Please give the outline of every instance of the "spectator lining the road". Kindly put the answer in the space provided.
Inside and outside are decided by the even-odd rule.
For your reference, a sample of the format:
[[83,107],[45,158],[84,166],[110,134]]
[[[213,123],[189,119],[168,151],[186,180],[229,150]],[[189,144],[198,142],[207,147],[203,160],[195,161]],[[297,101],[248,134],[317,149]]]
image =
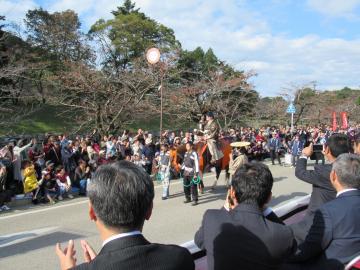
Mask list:
[[[135,137],[127,130],[120,136],[104,136],[102,140],[97,130],[95,134],[98,141],[94,140],[93,135],[70,137],[64,134],[60,136],[47,135],[43,142],[43,147],[35,144],[36,140],[32,140],[33,145],[28,152],[23,149],[20,155],[16,151],[17,155],[13,153],[13,146],[10,141],[0,151],[0,160],[6,168],[5,188],[12,196],[23,192],[23,177],[15,173],[18,161],[28,156],[33,163],[39,179],[46,162],[55,163],[64,166],[66,172],[69,176],[73,187],[80,188],[75,172],[82,159],[92,166],[90,172],[96,170],[97,166],[124,159],[137,163],[156,179],[159,179],[159,171],[156,165],[155,153],[159,152],[162,144],[169,144],[171,163],[169,174],[170,179],[180,177],[179,169],[183,159],[183,154],[178,152],[184,148],[180,141],[194,140],[198,143],[204,140],[200,132],[195,134],[189,131],[185,132],[175,131],[164,131],[161,138],[157,138],[150,133],[139,129]],[[324,145],[334,131],[328,126],[321,125],[317,126],[296,127],[292,133],[290,128],[280,127],[262,127],[258,129],[247,127],[225,130],[220,133],[221,139],[231,142],[238,141],[250,143],[245,153],[249,161],[256,160],[263,160],[269,157],[271,137],[274,136],[279,138],[278,152],[272,153],[273,158],[288,153],[301,152],[304,143],[312,141]],[[359,136],[359,125],[353,125],[347,130],[337,130],[341,133],[346,134],[353,142],[356,149],[356,140]],[[298,133],[300,144],[298,151],[291,151],[292,139]],[[106,159],[106,149],[107,143],[116,146],[111,148],[111,153]],[[322,153],[318,152],[316,156],[316,160],[324,160]],[[85,188],[81,187],[81,193],[85,195]],[[168,181],[164,177],[165,185]],[[168,197],[166,192],[164,198]],[[202,170],[199,175],[202,177]],[[19,146],[23,143],[19,141]],[[20,159],[14,157],[20,156]],[[55,174],[51,172],[54,178]]]
[[314,217],[308,217],[308,221],[311,225],[303,241],[298,241],[298,249],[294,256],[290,257],[289,261],[293,263],[286,266],[284,269],[294,270],[298,269],[315,270],[320,269],[343,270],[346,264],[359,255],[360,249],[360,227],[359,223],[360,217],[360,156],[352,154],[340,154],[333,163],[330,175],[330,181],[337,193],[335,199],[322,205],[314,214]]
[[[306,168],[307,164],[307,158],[313,154],[312,143],[310,146],[304,149],[300,158],[297,164],[295,174],[297,178],[312,185],[312,191],[310,201],[307,212],[307,216],[313,216],[316,210],[325,203],[330,201],[336,198],[336,191],[332,185],[330,179],[330,173],[332,169],[332,164],[319,165],[315,165],[313,170],[309,170]],[[328,140],[325,147],[324,154],[326,158],[331,164],[339,155],[350,152],[351,146],[348,137],[343,134],[333,134]],[[293,226],[295,237],[300,240],[304,240],[309,227],[312,224],[304,220],[303,221]]]
[[79,164],[75,171],[74,182],[74,186],[78,187],[79,189],[79,195],[86,195],[86,189],[88,181],[90,178],[91,177],[90,172],[90,168],[84,160],[81,160],[80,159]]
[[24,183],[24,192],[25,194],[30,193],[32,194],[32,202],[35,204],[39,203],[38,202],[38,195],[40,188],[38,182],[36,173],[34,165],[28,160],[24,160],[22,165],[23,169]]
[[135,270],[142,269],[153,270],[157,269],[176,270],[193,270],[195,266],[191,255],[187,249],[173,245],[152,244],[145,239],[142,233],[145,220],[149,220],[152,213],[154,193],[153,183],[147,173],[137,166],[127,161],[102,166],[98,169],[88,187],[89,207],[89,217],[96,225],[103,243],[102,251],[97,255],[87,242],[82,240],[81,244],[85,258],[85,263],[77,266],[73,241],[71,240],[66,250],[62,250],[58,243],[55,249],[60,261],[61,269],[74,269],[78,270],[87,269],[130,269]]
[[249,163],[242,166],[238,169],[233,177],[227,199],[226,206],[218,210],[207,210],[204,215],[200,229],[196,232],[194,240],[198,247],[206,250],[207,254],[208,269],[211,270],[231,269],[235,268],[240,269],[254,269],[261,270],[276,269],[285,261],[286,257],[292,254],[294,245],[293,236],[290,228],[265,218],[263,213],[263,209],[266,203],[270,201],[272,195],[271,191],[273,184],[273,178],[271,173],[266,165],[259,163]]
[[66,172],[64,167],[62,166],[58,166],[56,170],[57,185],[59,186],[60,195],[59,196],[59,200],[62,200],[64,196],[66,196],[71,199],[73,198],[72,194],[71,193],[71,181],[69,176]]

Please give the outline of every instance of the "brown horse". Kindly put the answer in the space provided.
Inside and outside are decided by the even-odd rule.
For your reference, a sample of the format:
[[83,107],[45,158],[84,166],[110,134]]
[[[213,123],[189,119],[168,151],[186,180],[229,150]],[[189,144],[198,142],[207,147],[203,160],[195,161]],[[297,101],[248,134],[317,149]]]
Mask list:
[[[216,175],[216,179],[211,187],[214,188],[217,184],[221,171],[224,170],[226,171],[226,182],[227,184],[230,176],[228,171],[230,159],[229,155],[231,154],[232,149],[230,145],[230,141],[226,139],[221,139],[218,141],[220,150],[224,153],[224,157],[217,161],[215,165],[214,164]],[[209,150],[205,141],[200,141],[194,145],[194,149],[197,153],[199,157],[199,168],[202,173],[208,172],[212,164],[210,163],[211,159],[211,155]],[[177,148],[177,154],[183,157],[186,151],[185,145],[182,145]]]

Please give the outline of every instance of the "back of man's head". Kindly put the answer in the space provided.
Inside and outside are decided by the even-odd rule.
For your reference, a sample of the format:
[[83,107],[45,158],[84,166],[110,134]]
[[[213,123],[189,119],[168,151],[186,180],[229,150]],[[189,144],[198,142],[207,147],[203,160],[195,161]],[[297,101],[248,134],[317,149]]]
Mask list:
[[345,153],[349,153],[351,149],[351,146],[350,141],[347,135],[343,134],[335,134],[331,136],[330,136],[326,144],[329,148],[331,155],[335,158],[336,158],[340,155]]
[[136,229],[141,229],[145,220],[147,214],[151,209],[154,196],[154,189],[153,184],[148,174],[139,167],[132,163],[127,161],[122,161],[116,163],[100,166],[88,186],[88,196],[97,217],[108,227],[117,228],[123,231],[130,231]]
[[246,203],[251,204],[256,203],[259,207],[263,207],[267,202],[271,194],[273,183],[273,177],[268,167],[261,163],[254,162],[242,165],[235,173],[232,180],[231,185],[235,192],[235,196],[238,203]]
[[343,188],[353,188],[360,189],[360,157],[359,155],[351,154],[342,154],[333,162],[333,166],[332,168],[335,172],[338,178],[339,182]]

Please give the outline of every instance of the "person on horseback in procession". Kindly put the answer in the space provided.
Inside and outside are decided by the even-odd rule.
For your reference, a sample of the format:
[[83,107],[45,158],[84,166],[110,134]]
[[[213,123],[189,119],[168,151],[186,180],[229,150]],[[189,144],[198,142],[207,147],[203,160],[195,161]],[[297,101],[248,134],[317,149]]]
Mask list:
[[185,199],[184,203],[188,203],[191,202],[191,196],[192,198],[192,205],[194,206],[198,204],[198,194],[197,185],[200,181],[199,174],[199,161],[197,153],[193,149],[193,143],[189,141],[186,144],[186,151],[183,162],[182,166],[183,174],[183,181],[184,187]]
[[220,128],[218,124],[215,120],[214,118],[214,114],[212,112],[208,112],[206,116],[207,124],[206,122],[205,129],[205,138],[207,142],[208,148],[210,152],[211,156],[211,164],[215,165],[217,161],[221,159],[224,155],[223,154],[218,148],[217,144],[220,131]]

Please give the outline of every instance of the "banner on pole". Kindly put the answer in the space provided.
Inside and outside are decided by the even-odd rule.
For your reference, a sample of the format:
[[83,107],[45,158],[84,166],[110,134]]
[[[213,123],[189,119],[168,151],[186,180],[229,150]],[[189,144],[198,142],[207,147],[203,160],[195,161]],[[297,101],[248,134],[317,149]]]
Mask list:
[[332,126],[333,131],[336,131],[337,127],[337,121],[336,114],[335,110],[332,114],[332,124],[333,128]]
[[343,129],[347,129],[348,127],[348,120],[347,113],[345,112],[341,112],[340,116],[341,115],[342,126],[340,127]]

